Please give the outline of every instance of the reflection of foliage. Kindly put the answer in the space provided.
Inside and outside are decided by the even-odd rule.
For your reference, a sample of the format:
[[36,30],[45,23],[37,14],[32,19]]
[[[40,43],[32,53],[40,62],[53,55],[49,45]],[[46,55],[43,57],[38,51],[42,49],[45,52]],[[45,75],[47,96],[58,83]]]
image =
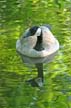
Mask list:
[[[70,49],[71,43],[71,29],[70,31],[71,25],[71,1],[69,0],[43,0],[12,0],[8,1],[2,0],[0,2],[0,50],[0,86],[1,84],[0,91],[0,103],[1,108],[61,108],[59,107],[66,108],[70,108],[71,106],[71,60],[71,55],[70,57],[71,51],[71,47]],[[32,77],[31,73],[29,72],[30,70],[26,67],[23,64],[19,57],[17,57],[17,54],[15,50],[15,45],[16,41],[20,34],[22,34],[23,30],[25,30],[28,26],[45,24],[48,23],[53,26],[52,27],[53,29],[52,30],[54,34],[56,34],[61,46],[60,45],[60,50],[59,54],[55,59],[55,61],[47,66],[47,64],[43,67],[45,67],[45,70],[44,70],[47,75],[45,77],[45,82],[44,87],[40,89],[38,88],[33,88],[25,83],[24,81],[30,77]],[[34,69],[32,69],[32,73],[34,77],[37,74],[33,73],[37,71]],[[47,74],[47,70],[48,68],[48,72]]]
[[71,106],[71,76],[66,74],[62,74],[58,75],[57,76],[53,78],[53,76],[49,74],[48,75],[47,80],[46,78],[47,82],[46,84],[45,82],[45,87],[38,89],[40,88],[34,88],[29,85],[26,85],[25,79],[25,75],[18,75],[14,73],[6,72],[5,73],[1,73],[1,82],[0,80],[1,86],[1,97],[5,97],[0,99],[3,99],[0,101],[2,101],[0,106],[2,107],[4,106],[8,108],[10,107],[15,108],[27,107],[32,108],[30,107],[35,108],[33,107],[42,108],[40,107],[44,108],[48,106],[48,107],[55,108],[59,108],[61,106],[64,108],[66,108],[70,106]]

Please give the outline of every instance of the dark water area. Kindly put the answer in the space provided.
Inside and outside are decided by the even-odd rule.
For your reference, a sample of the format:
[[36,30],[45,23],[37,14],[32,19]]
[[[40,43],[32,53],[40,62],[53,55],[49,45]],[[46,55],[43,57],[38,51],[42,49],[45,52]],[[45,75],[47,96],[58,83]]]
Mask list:
[[[40,0],[9,0],[1,0],[0,3],[0,107],[3,108],[61,108],[59,107],[66,108],[71,108],[71,1],[69,0],[58,0],[60,1],[54,0],[48,0],[50,1],[44,0],[46,1]],[[55,36],[59,41],[60,45],[60,48],[57,55],[52,62],[48,64],[44,64],[44,74],[45,80],[44,85],[42,88],[32,87],[31,86],[26,84],[25,82],[26,80],[36,76],[37,75],[37,71],[35,67],[30,65],[26,66],[27,65],[23,63],[16,51],[16,42],[17,40],[22,34],[25,30],[27,28],[34,25],[42,25],[44,24],[48,24],[51,26],[51,30]]]

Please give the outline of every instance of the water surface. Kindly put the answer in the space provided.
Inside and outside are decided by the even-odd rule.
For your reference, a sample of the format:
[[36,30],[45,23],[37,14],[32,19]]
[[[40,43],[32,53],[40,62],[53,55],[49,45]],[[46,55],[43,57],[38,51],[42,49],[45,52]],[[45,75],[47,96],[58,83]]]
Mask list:
[[[43,1],[44,0],[38,1],[40,0],[13,0],[11,1],[4,0],[0,1],[0,104],[1,108],[61,108],[59,107],[66,108],[71,108],[71,1],[69,0],[64,0],[66,1],[60,0],[61,1],[53,0],[49,0],[47,3],[47,0]],[[60,49],[57,55],[53,61],[54,62],[52,62],[48,64],[44,64],[44,70],[45,82],[43,87],[41,88],[34,88],[29,85],[26,84],[25,81],[26,80],[33,77],[36,77],[37,73],[37,71],[35,67],[31,67],[31,65],[28,65],[28,67],[24,64],[23,63],[16,51],[15,44],[16,46],[16,41],[22,34],[25,30],[27,28],[34,25],[41,25],[44,24],[48,24],[51,26],[51,30],[55,36],[59,41],[60,45]]]

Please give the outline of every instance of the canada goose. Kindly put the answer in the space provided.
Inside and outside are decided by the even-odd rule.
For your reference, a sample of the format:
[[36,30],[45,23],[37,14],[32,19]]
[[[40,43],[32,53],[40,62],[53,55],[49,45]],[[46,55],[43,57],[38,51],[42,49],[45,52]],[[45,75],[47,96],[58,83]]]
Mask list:
[[28,81],[34,86],[40,86],[40,88],[43,84],[43,63],[52,61],[52,60],[56,54],[59,48],[59,43],[58,41],[51,32],[48,26],[49,25],[45,25],[41,26],[34,26],[26,30],[23,36],[18,39],[16,43],[16,49],[22,58],[24,62],[33,64],[34,63],[37,69],[38,73],[38,74],[37,78],[35,78]]

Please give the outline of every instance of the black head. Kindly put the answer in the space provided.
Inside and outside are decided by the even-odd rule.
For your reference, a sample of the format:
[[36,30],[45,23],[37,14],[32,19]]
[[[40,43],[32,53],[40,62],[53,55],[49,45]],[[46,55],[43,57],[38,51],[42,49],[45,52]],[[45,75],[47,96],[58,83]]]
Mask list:
[[36,36],[41,36],[41,28],[37,26],[35,26],[31,27],[26,33],[25,31],[24,38],[35,35]]
[[35,34],[37,31],[39,27],[38,26],[34,26],[29,29],[29,30],[31,34],[31,36]]

